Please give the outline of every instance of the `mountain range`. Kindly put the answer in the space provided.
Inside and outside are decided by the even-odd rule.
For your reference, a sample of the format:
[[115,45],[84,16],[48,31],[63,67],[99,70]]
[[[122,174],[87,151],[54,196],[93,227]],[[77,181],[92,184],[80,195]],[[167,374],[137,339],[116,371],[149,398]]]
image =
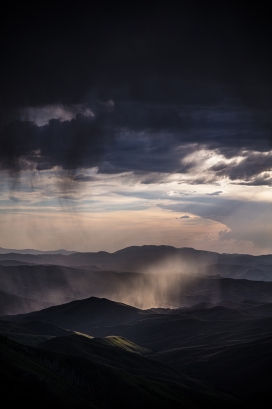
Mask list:
[[212,274],[218,274],[223,277],[234,278],[241,278],[265,281],[272,281],[272,255],[267,255],[257,256],[238,254],[222,254],[188,248],[177,248],[169,246],[133,246],[111,253],[102,251],[95,253],[87,253],[71,252],[60,250],[53,252],[40,252],[27,254],[27,250],[23,250],[11,252],[5,249],[5,254],[0,254],[0,265],[13,262],[16,265],[29,264],[56,265],[86,268],[94,270],[106,270],[124,272],[139,272],[143,273],[168,271],[178,273],[207,275]]
[[[31,254],[12,253],[0,256],[0,346],[0,377],[3,388],[2,397],[14,405],[26,404],[31,407],[90,408],[99,409],[152,407],[163,408],[253,408],[267,405],[272,399],[270,384],[272,359],[272,282],[268,279],[272,265],[271,256],[228,255],[162,246],[131,247],[115,253]],[[9,395],[12,388],[16,393]]]

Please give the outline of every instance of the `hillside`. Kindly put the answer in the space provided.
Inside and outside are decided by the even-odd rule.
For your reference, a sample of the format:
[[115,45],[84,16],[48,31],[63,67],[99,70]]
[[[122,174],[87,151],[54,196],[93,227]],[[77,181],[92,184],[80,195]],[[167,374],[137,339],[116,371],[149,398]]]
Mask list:
[[[148,379],[130,374],[113,366],[108,366],[94,361],[85,357],[55,352],[39,348],[26,347],[0,336],[1,349],[0,364],[0,378],[3,389],[2,398],[9,401],[11,405],[27,404],[29,408],[39,407],[43,408],[47,407],[86,408],[120,408],[124,409],[128,407],[135,409],[140,407],[175,408],[198,408],[200,404],[219,406],[226,409],[230,405],[239,405],[240,401],[229,395],[214,391],[213,389],[190,380],[190,387],[183,385],[181,381],[182,377],[176,374],[174,382],[167,377],[167,370],[164,379]],[[16,394],[10,395],[9,391],[16,385]],[[134,353],[130,353],[132,358],[137,357],[145,359]],[[154,361],[154,365],[161,366],[161,364]]]

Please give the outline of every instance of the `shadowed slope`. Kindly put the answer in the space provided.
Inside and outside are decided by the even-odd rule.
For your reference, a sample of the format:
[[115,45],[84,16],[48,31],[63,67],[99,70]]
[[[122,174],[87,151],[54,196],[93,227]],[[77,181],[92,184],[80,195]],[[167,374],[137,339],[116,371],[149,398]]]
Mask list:
[[31,349],[27,352],[24,346],[0,336],[0,369],[1,397],[2,401],[14,408],[24,406],[33,409],[38,407],[42,409],[48,409],[48,407],[57,408],[86,408],[95,409],[96,405],[92,405],[86,394],[81,390],[77,393],[67,378],[61,377],[53,367],[54,363],[53,359],[45,366],[38,357],[31,356]]
[[[38,406],[42,408],[51,407],[64,407],[68,408],[77,407],[89,407],[109,409],[128,408],[137,409],[141,407],[172,408],[197,408],[201,405],[226,408],[232,405],[240,406],[240,402],[231,396],[215,392],[206,388],[206,392],[195,389],[187,388],[180,383],[166,379],[157,379],[151,380],[136,376],[115,367],[109,367],[84,357],[64,354],[42,349],[26,347],[0,337],[2,355],[0,355],[0,376],[1,384],[5,387],[2,396],[3,400],[9,398],[10,404],[15,405],[21,404],[33,408]],[[15,383],[16,387],[16,394],[10,396],[6,394]],[[134,353],[128,353],[132,356],[143,358]]]
[[[170,387],[172,391],[169,396],[176,396],[177,391],[173,385],[169,387],[169,382],[177,382],[185,387],[196,390],[190,380],[178,371],[184,372],[189,377],[210,381],[217,390],[223,390],[240,397],[246,405],[256,404],[258,400],[270,399],[270,392],[266,380],[269,374],[271,359],[272,319],[272,305],[247,301],[239,304],[231,303],[229,307],[223,305],[201,304],[193,307],[174,310],[151,310],[143,311],[127,305],[103,299],[92,298],[77,301],[24,315],[9,317],[14,325],[24,325],[25,321],[32,319],[52,322],[67,329],[83,332],[96,337],[112,337],[102,339],[89,337],[83,334],[75,334],[47,339],[39,344],[42,348],[76,358],[82,357],[98,364],[124,371],[131,376],[163,382],[160,388]],[[247,384],[254,385],[254,372],[263,380],[256,384],[254,390],[247,396]],[[145,349],[151,350],[146,357],[140,355],[147,352]],[[242,380],[238,375],[239,371],[243,376]]]
[[8,338],[22,343],[28,345],[36,345],[45,340],[53,337],[60,336],[66,336],[72,334],[72,332],[58,327],[54,324],[49,323],[40,321],[28,321],[20,323],[0,320],[0,333],[8,336]]
[[[187,309],[182,309],[151,317],[132,323],[111,328],[114,334],[125,337],[145,347],[153,350],[149,357],[172,366],[193,378],[208,381],[215,387],[239,397],[249,404],[257,405],[261,403],[272,402],[272,393],[270,387],[272,356],[272,305],[254,303],[248,301],[240,304],[236,309],[233,304],[231,309],[221,306],[197,306]],[[109,334],[108,328],[101,328],[97,330],[101,336]]]

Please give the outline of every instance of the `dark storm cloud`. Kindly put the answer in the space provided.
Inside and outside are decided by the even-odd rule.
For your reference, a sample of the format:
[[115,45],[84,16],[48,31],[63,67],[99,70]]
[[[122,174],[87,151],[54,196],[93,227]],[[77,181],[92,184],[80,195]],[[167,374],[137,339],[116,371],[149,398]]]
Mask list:
[[[232,181],[239,180],[244,180],[246,184],[258,185],[271,184],[271,175],[264,172],[268,172],[272,170],[272,153],[263,153],[259,152],[257,153],[247,152],[245,158],[239,162],[235,164],[222,164],[216,165],[209,169],[216,173],[217,177],[228,176]],[[257,176],[261,174],[261,176]]]
[[[99,167],[99,173],[119,173],[123,171],[133,171],[140,176],[142,171],[143,183],[154,183],[163,179],[162,173],[188,173],[198,165],[200,158],[187,160],[186,157],[195,153],[200,149],[215,150],[229,159],[234,158],[238,155],[245,155],[244,150],[248,151],[256,149],[266,151],[271,148],[269,141],[270,132],[266,125],[269,121],[268,114],[263,112],[258,116],[254,111],[248,109],[236,108],[230,106],[218,107],[189,107],[175,105],[167,106],[155,104],[151,105],[135,103],[117,103],[114,112],[111,116],[112,125],[119,136],[115,144],[111,146],[110,150],[105,150],[104,162]],[[215,165],[211,170],[216,175],[208,177],[212,179],[224,175],[224,168],[227,174],[232,168],[224,162]],[[252,170],[258,173],[261,169],[257,162],[251,161]],[[145,173],[151,173],[148,177],[144,177]],[[206,176],[204,181],[198,183],[206,183]]]
[[[53,119],[47,124],[40,127],[33,123],[25,121],[13,121],[2,128],[0,143],[0,160],[2,169],[18,169],[33,165],[39,170],[48,169],[56,165],[66,169],[81,167],[99,166],[99,173],[119,173],[125,171],[145,172],[187,173],[197,165],[197,161],[184,161],[185,157],[201,148],[218,150],[228,158],[242,154],[243,150],[258,149],[269,150],[267,120],[266,114],[262,112],[258,121],[255,113],[249,110],[229,107],[187,107],[175,105],[167,106],[155,104],[151,105],[135,103],[118,103],[114,105],[113,100],[109,112],[107,103],[102,109],[99,105],[92,117],[80,114],[68,121]],[[232,167],[221,161],[210,170],[221,176],[230,174],[233,181],[241,166]],[[251,172],[259,173],[262,169],[266,171],[269,160],[249,156],[244,165],[251,166]],[[147,178],[144,183],[149,183]]]
[[252,177],[249,181],[243,182],[238,182],[239,185],[243,185],[258,186],[272,186],[272,179],[271,175],[267,174],[265,174],[261,176],[257,176],[253,178]]
[[[116,3],[112,7],[100,1],[95,8],[71,3],[49,5],[43,11],[22,9],[15,14],[13,9],[5,15],[7,23],[4,40],[3,55],[5,61],[3,83],[1,87],[1,97],[5,107],[37,106],[61,101],[68,104],[82,102],[90,92],[96,95],[97,99],[130,100],[142,102],[158,102],[179,104],[185,101],[195,104],[212,103],[226,97],[226,93],[220,93],[220,85],[227,87],[228,93],[244,101],[250,106],[271,106],[271,64],[270,41],[271,29],[269,16],[261,8],[252,10],[236,3],[224,2],[216,3],[195,1],[163,4],[156,2],[139,2],[126,6]],[[206,84],[205,89],[197,87],[199,83]]]
[[[271,25],[267,14],[260,10],[222,2],[218,3],[191,1],[174,6],[170,3],[166,6],[156,2],[109,6],[100,1],[95,8],[69,2],[46,7],[42,12],[21,8],[6,14],[7,27],[2,47],[3,69],[0,85],[0,168],[12,171],[27,169],[45,170],[56,166],[68,170],[98,165],[100,173],[116,173],[131,171],[142,176],[142,183],[156,183],[164,173],[188,173],[197,165],[197,161],[186,161],[186,156],[202,147],[216,150],[227,158],[233,158],[245,150],[267,151],[271,149],[272,63],[270,48]],[[19,119],[23,108],[51,106],[60,103],[69,106],[88,103],[97,110],[94,117],[77,116],[69,121],[53,120],[41,127]],[[268,165],[245,160],[244,168],[225,166],[223,162],[210,171],[217,177],[228,174],[233,181],[242,177],[253,183],[259,173],[268,170]],[[74,176],[77,181],[90,181],[90,176]]]
[[[77,3],[66,2],[65,6],[57,2],[41,11],[22,7],[15,13],[13,8],[5,13],[6,25],[3,49],[3,56],[5,61],[3,82],[1,86],[1,95],[6,107],[20,107],[26,104],[33,106],[49,104],[61,101],[68,104],[82,102],[88,93],[95,93],[103,100],[123,98],[143,102],[183,103],[185,99],[190,103],[209,103],[226,96],[220,94],[220,85],[226,85],[232,94],[238,95],[249,104],[265,106],[270,104],[271,87],[270,19],[263,9],[245,7],[236,3],[232,5],[228,2],[217,3],[194,1],[175,4],[170,2],[166,5],[155,2],[139,2],[131,3],[127,6],[115,2],[114,6],[106,5],[101,1],[95,8]],[[206,91],[197,87],[198,82],[206,84]],[[187,90],[183,87],[182,93],[179,84],[187,84]]]
[[50,120],[48,124],[39,127],[34,122],[19,121],[15,121],[8,124],[3,128],[0,141],[0,169],[15,171],[23,169],[28,169],[45,170],[57,166],[68,170],[72,170],[78,167],[86,167],[95,166],[103,154],[104,146],[112,137],[112,130],[107,128],[107,118],[99,114],[95,117],[89,117],[79,114],[69,121],[61,121],[57,119]]
[[[124,132],[116,141],[116,143],[107,150],[104,155],[106,162],[102,163],[99,169],[99,173],[118,173],[128,171],[134,171],[135,174],[143,178],[143,183],[147,184],[152,183],[156,180],[161,180],[161,173],[171,173],[178,172],[187,174],[194,165],[194,161],[188,163],[181,160],[189,154],[195,152],[195,146],[180,146],[179,142],[171,135],[160,134],[152,135],[146,132],[138,133],[130,133]],[[151,173],[157,171],[157,175]]]

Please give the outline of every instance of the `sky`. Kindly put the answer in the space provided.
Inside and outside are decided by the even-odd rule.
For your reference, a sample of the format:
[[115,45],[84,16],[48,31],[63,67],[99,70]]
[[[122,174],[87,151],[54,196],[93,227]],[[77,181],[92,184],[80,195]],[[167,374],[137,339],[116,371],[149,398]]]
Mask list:
[[51,250],[61,248],[80,251],[114,251],[132,245],[152,244],[194,248],[226,253],[272,254],[272,78],[271,27],[268,10],[260,4],[200,1],[170,2],[88,3],[65,1],[35,9],[20,5],[16,12],[11,5],[5,16],[6,23],[1,43],[2,64],[0,86],[0,247]]

